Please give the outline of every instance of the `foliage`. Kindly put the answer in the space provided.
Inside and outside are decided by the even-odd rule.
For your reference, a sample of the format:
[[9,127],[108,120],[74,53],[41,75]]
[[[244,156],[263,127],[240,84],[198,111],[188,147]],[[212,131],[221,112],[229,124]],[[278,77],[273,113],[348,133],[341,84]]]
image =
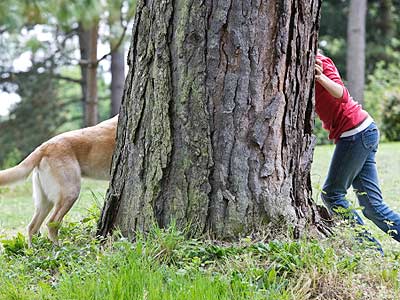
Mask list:
[[[57,81],[53,76],[54,74],[50,68],[45,72],[41,72],[42,64],[38,63],[37,65],[33,65],[30,71],[22,72],[17,75],[13,75],[14,81],[17,85],[21,100],[10,112],[9,118],[0,123],[0,143],[2,146],[0,154],[0,165],[2,169],[16,165],[34,149],[39,145],[57,134],[65,131],[77,129],[82,127],[82,109],[81,92],[79,86],[74,83],[66,81]],[[99,108],[100,120],[109,118],[110,104],[110,99],[108,87],[101,76],[98,81]],[[69,68],[63,68],[61,74],[73,78],[78,76],[79,71],[77,67],[71,67]]]
[[367,45],[366,49],[367,53],[367,61],[372,62],[368,68],[369,73],[371,73],[376,63],[383,60],[389,63],[394,63],[399,61],[400,57],[400,40],[398,39],[400,27],[400,16],[399,11],[400,5],[400,1],[396,0],[377,0],[373,1],[368,1],[367,28],[373,28],[373,30],[367,30]]
[[21,153],[17,148],[13,148],[9,152],[5,154],[4,159],[2,164],[2,168],[5,169],[10,168],[16,165],[21,161],[23,157]]
[[382,121],[383,125],[382,127],[382,131],[386,138],[390,141],[400,141],[400,94],[396,94],[389,97],[386,102],[383,111],[383,117]]
[[114,1],[76,0],[71,1],[61,0],[51,0],[19,1],[3,0],[0,4],[0,31],[17,31],[24,26],[33,26],[39,24],[48,24],[60,26],[62,30],[68,31],[75,26],[76,22],[82,22],[85,26],[89,26],[93,21],[98,20],[107,10],[111,15],[122,8],[120,7],[125,7],[125,14],[128,20],[132,17],[135,7],[135,1],[131,0],[126,1],[122,0]]
[[388,64],[382,61],[378,63],[374,73],[369,76],[368,84],[365,91],[365,105],[367,110],[378,124],[385,138],[389,140],[396,140],[396,135],[399,136],[398,128],[400,87],[400,64]]
[[328,138],[328,131],[327,131],[324,129],[323,129],[321,120],[319,118],[315,118],[315,124],[314,128],[313,133],[317,138],[317,144],[319,145],[323,145],[331,143],[331,142]]
[[[60,102],[56,93],[56,84],[52,78],[52,74],[40,72],[40,64],[37,66],[34,65],[31,72],[23,73],[16,78],[19,88],[18,90],[21,97],[21,102],[13,108],[8,119],[0,124],[0,129],[2,133],[0,136],[0,143],[2,146],[2,150],[0,154],[0,165],[9,164],[11,159],[21,158],[25,156],[41,143],[53,136],[56,130],[65,120],[62,116],[62,112],[60,108]],[[8,159],[8,163],[4,162]]]
[[5,239],[1,240],[1,242],[4,248],[5,252],[5,254],[10,255],[14,255],[23,254],[25,247],[26,249],[26,243],[25,238],[19,231],[17,235],[15,238],[11,239]]

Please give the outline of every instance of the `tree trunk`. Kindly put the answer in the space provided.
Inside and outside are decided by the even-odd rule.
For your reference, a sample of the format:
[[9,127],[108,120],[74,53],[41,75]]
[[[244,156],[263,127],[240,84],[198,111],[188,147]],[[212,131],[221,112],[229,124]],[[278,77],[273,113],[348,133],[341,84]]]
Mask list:
[[[124,50],[123,46],[121,46],[111,53],[111,76],[112,74],[111,81],[111,117],[112,117],[119,113],[121,102],[123,95],[124,88],[125,70],[125,61]],[[113,48],[111,42],[111,50]]]
[[348,18],[347,39],[347,60],[346,64],[347,84],[350,93],[355,100],[362,104],[364,100],[365,70],[365,23],[367,7],[367,0],[351,0]]
[[[88,61],[89,59],[89,38],[90,34],[89,31],[84,28],[82,24],[79,24],[78,33],[80,53],[80,57],[82,61]],[[83,64],[80,64],[81,76],[82,78],[81,82],[82,102],[82,106],[83,118],[82,125],[84,128],[86,117],[85,119],[86,113],[86,103],[89,101],[86,99],[87,95],[87,65]]]
[[86,111],[85,120],[86,126],[92,126],[98,124],[98,104],[97,81],[97,50],[98,28],[98,23],[96,22],[89,30],[90,34],[89,43],[89,60],[87,78],[87,98],[85,113]]
[[121,26],[120,19],[121,21],[121,4],[117,1],[118,2],[110,2],[109,15],[110,13],[108,20],[110,32],[111,65],[111,117],[112,117],[119,113],[121,102],[123,95],[124,91],[125,69],[125,54],[124,43],[121,39],[125,32]]
[[394,5],[393,0],[383,0],[379,2],[379,8],[381,16],[379,17],[378,24],[382,37],[384,42],[390,42],[390,39],[394,37],[395,29],[396,21],[395,23],[393,11],[396,11],[393,8]]
[[132,236],[137,231],[147,231],[154,224],[164,227],[174,221],[179,228],[191,227],[190,233],[196,236],[207,233],[219,238],[231,238],[257,231],[272,222],[281,226],[288,224],[299,234],[307,224],[319,224],[319,214],[311,198],[310,169],[315,140],[312,134],[314,111],[314,63],[321,2],[307,0],[251,1],[139,0],[128,60],[130,68],[125,84],[124,96],[120,114],[116,151],[113,158],[112,178],[99,225],[98,234],[107,235],[116,225],[125,235]]
[[80,66],[83,81],[82,85],[83,101],[84,127],[91,126],[98,124],[98,104],[97,81],[97,50],[98,28],[98,23],[96,22],[88,29],[86,29],[80,24],[79,37],[81,57],[82,62]]

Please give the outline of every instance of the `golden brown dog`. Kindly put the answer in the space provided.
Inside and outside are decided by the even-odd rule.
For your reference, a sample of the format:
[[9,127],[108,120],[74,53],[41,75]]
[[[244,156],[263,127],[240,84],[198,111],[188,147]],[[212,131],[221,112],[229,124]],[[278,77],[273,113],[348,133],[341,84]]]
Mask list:
[[86,177],[98,179],[109,179],[112,156],[115,146],[115,139],[118,116],[93,126],[60,134],[52,138],[38,147],[24,160],[18,165],[9,169],[0,171],[0,185],[8,185],[24,179],[33,171],[32,179],[33,187],[33,196],[35,207],[35,213],[27,229],[29,246],[32,246],[32,236],[39,231],[41,225],[54,206],[54,209],[47,223],[49,237],[53,243],[58,244],[58,229],[63,218],[78,198],[81,187],[81,177]]

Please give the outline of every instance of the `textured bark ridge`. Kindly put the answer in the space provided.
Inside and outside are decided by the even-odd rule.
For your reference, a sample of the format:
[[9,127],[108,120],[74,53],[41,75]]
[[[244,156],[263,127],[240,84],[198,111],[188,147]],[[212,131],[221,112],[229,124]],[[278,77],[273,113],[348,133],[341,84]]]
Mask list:
[[118,132],[118,140],[112,168],[112,178],[99,226],[99,234],[105,235],[117,226],[124,234],[132,236],[136,230],[147,231],[153,223],[166,227],[173,219],[180,228],[189,226],[193,235],[208,233],[220,238],[229,238],[259,230],[267,223],[278,220],[289,224],[302,231],[307,224],[319,224],[319,215],[311,199],[310,171],[314,142],[312,134],[313,120],[313,63],[319,23],[320,1],[301,0],[253,1],[139,0],[128,60],[130,68],[126,81]]

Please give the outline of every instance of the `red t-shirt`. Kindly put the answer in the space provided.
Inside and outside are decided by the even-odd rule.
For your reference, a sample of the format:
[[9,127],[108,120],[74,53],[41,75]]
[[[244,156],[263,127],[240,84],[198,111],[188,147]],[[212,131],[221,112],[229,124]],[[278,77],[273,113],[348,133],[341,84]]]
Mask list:
[[329,94],[329,92],[320,84],[316,81],[315,92],[316,112],[323,124],[323,128],[329,131],[329,139],[338,140],[341,134],[344,132],[354,128],[368,117],[368,113],[362,109],[361,105],[352,98],[343,83],[336,67],[331,59],[318,53],[316,58],[321,60],[323,64],[323,73],[329,78],[335,82],[343,86],[343,96],[340,98],[336,98]]

